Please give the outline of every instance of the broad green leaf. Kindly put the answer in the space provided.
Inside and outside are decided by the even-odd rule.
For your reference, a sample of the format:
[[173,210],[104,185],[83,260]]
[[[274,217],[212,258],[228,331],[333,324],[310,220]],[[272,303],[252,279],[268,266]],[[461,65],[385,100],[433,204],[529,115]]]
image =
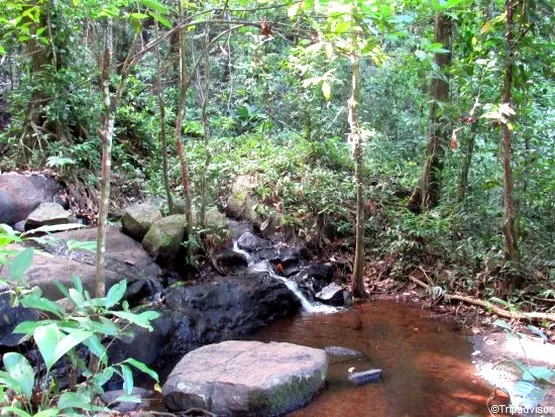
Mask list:
[[134,384],[132,371],[131,370],[128,366],[124,365],[120,365],[121,371],[122,371],[123,383],[123,389],[127,395],[131,395],[133,390]]
[[57,406],[60,410],[71,408],[90,410],[91,408],[90,399],[85,396],[78,393],[72,392],[65,392],[60,395]]
[[100,359],[103,364],[106,365],[108,357],[106,349],[97,336],[95,335],[83,341],[83,343],[89,350],[93,355]]
[[300,5],[300,3],[298,2],[290,6],[287,10],[287,14],[289,18],[292,18],[297,15]]
[[138,314],[133,313],[126,311],[111,311],[112,314],[118,317],[126,320],[141,327],[146,328],[152,331],[152,326],[150,325],[150,321],[155,319],[159,317],[159,313],[155,311],[148,311]]
[[83,342],[87,339],[94,335],[91,331],[78,330],[74,330],[61,339],[57,345],[49,368],[55,364],[59,360],[72,349]]
[[40,310],[49,312],[61,318],[63,314],[63,309],[59,305],[52,301],[48,299],[31,294],[31,295],[24,296],[21,300],[21,304],[25,307]]
[[108,382],[112,377],[114,373],[115,372],[113,367],[107,367],[101,372],[96,374],[93,378],[98,386],[102,386]]
[[6,370],[11,377],[18,381],[21,390],[27,399],[30,399],[32,395],[34,383],[34,373],[33,369],[25,357],[18,353],[13,352],[9,352],[4,355],[3,360]]
[[68,250],[72,251],[83,250],[94,252],[96,251],[97,243],[96,241],[80,241],[71,239],[66,242],[66,243]]
[[170,21],[166,18],[157,13],[151,11],[149,14],[152,17],[158,22],[165,26],[167,28],[172,28],[172,25]]
[[27,248],[14,257],[9,267],[10,271],[10,275],[12,279],[17,279],[22,278],[27,270],[31,265],[34,252],[34,248]]
[[154,10],[162,14],[168,14],[168,9],[165,5],[161,3],[156,0],[141,0],[141,3],[146,7]]
[[118,304],[125,294],[127,287],[127,283],[125,279],[111,287],[105,299],[105,307],[110,308]]
[[159,382],[159,378],[157,373],[153,370],[148,367],[148,366],[141,362],[132,358],[128,358],[122,363],[128,363],[142,372],[149,375],[149,376],[157,382]]
[[56,352],[56,348],[62,336],[57,324],[48,324],[50,325],[41,326],[35,329],[33,336],[34,336],[35,341],[48,370],[51,368],[54,363],[54,359]]
[[72,275],[72,282],[75,290],[76,290],[81,294],[83,294],[84,290],[82,282],[80,278],[76,275]]
[[22,417],[32,417],[32,415],[17,407],[11,406],[7,406],[9,407],[3,407],[1,410],[0,415],[11,415],[8,413],[11,413],[17,416]]
[[60,411],[59,409],[49,408],[51,409],[42,410],[32,416],[34,417],[53,417],[58,415]]
[[551,382],[555,376],[555,372],[547,367],[535,366],[527,369],[523,374],[522,380],[532,382],[537,380],[540,381],[544,381]]

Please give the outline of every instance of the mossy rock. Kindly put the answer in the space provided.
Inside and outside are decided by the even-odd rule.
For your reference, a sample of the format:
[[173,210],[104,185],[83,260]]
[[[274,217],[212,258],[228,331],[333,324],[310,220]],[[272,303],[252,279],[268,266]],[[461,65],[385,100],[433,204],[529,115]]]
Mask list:
[[159,263],[165,265],[172,263],[178,253],[185,238],[187,221],[185,215],[172,215],[155,221],[142,241],[144,249]]
[[267,417],[281,415],[303,406],[309,402],[324,385],[328,369],[328,356],[323,350],[287,343],[271,343],[236,341],[228,341],[206,346],[186,354],[170,374],[163,388],[164,399],[169,411],[184,411],[193,407],[200,407],[220,416]]
[[146,203],[134,204],[126,208],[122,220],[122,229],[124,233],[139,241],[141,241],[150,229],[153,224],[162,217],[159,207],[147,201]]

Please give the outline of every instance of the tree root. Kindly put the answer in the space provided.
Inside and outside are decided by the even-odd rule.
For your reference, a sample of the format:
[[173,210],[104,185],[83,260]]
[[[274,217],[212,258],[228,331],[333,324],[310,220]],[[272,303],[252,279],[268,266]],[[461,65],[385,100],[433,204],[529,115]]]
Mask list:
[[[491,311],[501,317],[511,319],[536,321],[541,320],[546,320],[551,322],[555,322],[555,314],[542,313],[538,312],[530,312],[530,313],[514,311],[509,311],[496,306],[489,302],[467,296],[444,294],[443,297],[446,301],[459,301],[468,304],[478,306]],[[429,285],[409,275],[409,280],[426,289],[432,288]]]

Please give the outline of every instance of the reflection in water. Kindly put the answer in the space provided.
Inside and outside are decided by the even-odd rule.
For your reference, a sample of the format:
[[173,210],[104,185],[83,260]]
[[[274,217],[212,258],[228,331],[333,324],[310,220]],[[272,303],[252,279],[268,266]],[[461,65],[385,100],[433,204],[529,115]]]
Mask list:
[[[250,338],[251,340],[289,342],[321,348],[328,346],[341,346],[362,351],[368,358],[359,359],[331,358],[328,385],[308,406],[290,415],[293,417],[455,417],[463,415],[489,416],[486,405],[491,389],[476,377],[470,358],[472,348],[465,336],[455,330],[454,325],[439,322],[429,318],[431,313],[414,306],[400,304],[390,301],[379,301],[356,306],[352,310],[330,315],[299,315],[293,318],[277,321]],[[358,372],[372,367],[384,369],[382,382],[354,388],[347,380],[348,369],[353,367]]]

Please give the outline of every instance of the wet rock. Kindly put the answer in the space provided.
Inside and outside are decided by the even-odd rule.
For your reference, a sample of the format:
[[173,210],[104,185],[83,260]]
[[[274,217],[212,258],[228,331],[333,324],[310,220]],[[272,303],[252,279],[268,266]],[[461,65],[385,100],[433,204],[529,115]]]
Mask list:
[[331,283],[325,287],[319,292],[315,296],[316,299],[322,303],[334,306],[341,306],[345,305],[345,296],[343,288],[339,285],[335,283]]
[[324,283],[329,284],[332,282],[334,275],[333,266],[329,263],[317,263],[312,265],[311,265],[305,269],[307,275],[312,278],[319,281],[326,282]]
[[[94,286],[96,253],[87,250],[69,251],[66,242],[71,240],[83,242],[96,241],[97,229],[92,229],[81,229],[52,234],[45,238],[45,243],[41,245],[41,249],[53,255],[49,256],[35,252],[32,264],[26,274],[26,278],[30,285],[36,285],[41,288],[45,296],[54,300],[62,298],[62,294],[58,291],[53,278],[67,286],[71,286],[71,276],[78,275],[85,287],[92,294]],[[108,228],[107,232],[106,255],[106,284],[108,288],[125,278],[128,282],[128,294],[133,300],[134,294],[147,297],[152,296],[162,290],[158,278],[161,272],[160,268],[144,250],[141,244],[114,228]],[[143,284],[150,288],[150,294],[145,295]]]
[[381,379],[382,373],[382,369],[370,369],[370,370],[358,372],[350,372],[348,376],[349,381],[356,385],[362,385],[377,381]]
[[162,217],[159,207],[152,203],[146,202],[147,203],[134,204],[126,208],[122,220],[122,226],[123,232],[137,240],[141,241],[154,223]]
[[309,402],[322,387],[327,376],[328,362],[326,353],[322,350],[286,343],[271,343],[236,341],[229,341],[202,347],[184,356],[171,373],[163,388],[164,400],[167,407],[173,411],[184,411],[194,407],[205,409],[217,415],[238,416],[256,416],[260,417],[280,415],[300,407]]
[[[228,226],[227,218],[225,214],[220,212],[215,208],[210,208],[206,210],[205,217],[205,221],[204,228],[213,229],[226,229]],[[195,213],[195,221],[198,225],[200,222],[200,217],[199,213]]]
[[180,250],[185,237],[186,219],[184,215],[172,215],[167,217],[160,219],[154,223],[144,238],[142,244],[146,251],[158,262],[164,265],[172,263]]
[[0,284],[0,352],[5,351],[18,345],[23,334],[16,334],[12,333],[13,329],[19,324],[25,321],[35,321],[39,319],[39,314],[34,310],[28,309],[20,306],[16,307],[12,307],[10,300],[10,296],[7,285],[3,284]]
[[118,401],[118,398],[127,396],[126,392],[123,390],[108,391],[104,393],[100,397],[103,403],[107,405],[112,410],[121,413],[129,413],[140,409],[149,407],[153,401],[158,395],[153,391],[138,387],[134,387],[130,395],[140,400],[140,402],[136,402]]
[[5,223],[11,225],[23,220],[42,203],[47,202],[53,202],[62,203],[59,194],[61,190],[58,184],[54,179],[40,175],[24,175],[16,173],[5,173],[0,175],[0,224]]
[[263,239],[257,236],[250,232],[244,232],[237,241],[239,248],[252,252],[254,252],[264,247],[268,246],[268,243]]
[[246,267],[248,264],[248,260],[245,254],[241,253],[228,249],[224,249],[216,255],[216,262],[219,266],[226,267],[242,267],[240,266]]
[[279,250],[278,256],[272,261],[275,263],[281,263],[284,268],[299,264],[301,261],[309,259],[310,254],[307,248],[303,246],[298,247],[288,248],[283,248]]
[[250,273],[246,272],[238,276],[222,278],[192,286],[181,286],[168,289],[165,298],[165,303],[159,307],[162,316],[154,322],[154,332],[149,332],[143,329],[133,329],[134,336],[114,343],[109,357],[116,362],[131,356],[153,367],[163,376],[188,352],[201,346],[246,335],[279,317],[293,314],[299,310],[299,301],[284,284],[272,278],[266,273]]
[[357,350],[339,346],[330,346],[323,348],[328,355],[333,356],[349,358],[361,358],[366,356],[363,353]]
[[58,203],[47,202],[45,203],[41,203],[27,218],[25,224],[25,229],[30,230],[45,226],[66,224],[76,221],[72,213],[66,210]]

